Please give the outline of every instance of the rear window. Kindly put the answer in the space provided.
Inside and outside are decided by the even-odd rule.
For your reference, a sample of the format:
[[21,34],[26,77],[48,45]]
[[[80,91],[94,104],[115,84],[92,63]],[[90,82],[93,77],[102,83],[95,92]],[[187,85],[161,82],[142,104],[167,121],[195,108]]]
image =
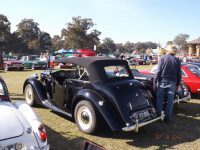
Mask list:
[[126,67],[122,65],[118,65],[116,66],[108,66],[104,67],[107,77],[107,78],[112,79],[128,78],[130,77],[130,76],[128,72]]

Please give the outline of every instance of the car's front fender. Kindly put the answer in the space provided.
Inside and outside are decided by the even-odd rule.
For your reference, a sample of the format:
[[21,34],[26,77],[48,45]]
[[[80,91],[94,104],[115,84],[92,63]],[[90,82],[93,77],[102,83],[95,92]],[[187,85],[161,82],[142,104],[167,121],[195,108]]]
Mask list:
[[42,101],[47,99],[47,96],[46,91],[44,87],[40,81],[35,78],[31,78],[33,77],[26,79],[23,86],[23,93],[25,92],[25,88],[27,84],[30,84],[32,87],[34,91],[36,103],[41,104],[42,104]]
[[106,122],[108,126],[109,126],[111,130],[115,131],[123,129],[122,128],[121,123],[116,119],[110,110],[107,103],[106,102],[101,96],[101,95],[94,91],[87,89],[82,89],[84,90],[80,90],[77,94],[74,101],[73,100],[72,110],[74,110],[75,106],[76,105],[78,101],[83,100],[88,100],[92,102],[92,104],[94,104],[96,108]]

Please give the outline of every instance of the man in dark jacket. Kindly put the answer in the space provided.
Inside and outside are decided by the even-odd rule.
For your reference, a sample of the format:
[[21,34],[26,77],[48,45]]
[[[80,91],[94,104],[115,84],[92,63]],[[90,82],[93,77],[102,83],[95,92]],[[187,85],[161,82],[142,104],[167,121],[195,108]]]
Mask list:
[[157,89],[157,107],[156,105],[158,115],[160,115],[163,110],[163,101],[165,96],[167,96],[167,106],[165,110],[165,119],[166,121],[170,121],[172,116],[173,107],[174,99],[174,95],[176,87],[177,86],[179,86],[181,79],[181,64],[178,58],[175,57],[176,51],[175,47],[169,46],[166,48],[167,54],[161,57],[159,61],[158,62],[158,69],[155,76],[154,81],[154,85],[156,85]]

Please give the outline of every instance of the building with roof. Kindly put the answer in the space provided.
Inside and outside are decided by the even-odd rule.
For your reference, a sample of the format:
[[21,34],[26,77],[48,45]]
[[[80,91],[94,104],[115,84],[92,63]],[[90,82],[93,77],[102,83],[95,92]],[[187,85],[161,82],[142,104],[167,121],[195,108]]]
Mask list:
[[189,47],[189,51],[188,52],[189,56],[195,56],[200,57],[200,37],[187,43]]

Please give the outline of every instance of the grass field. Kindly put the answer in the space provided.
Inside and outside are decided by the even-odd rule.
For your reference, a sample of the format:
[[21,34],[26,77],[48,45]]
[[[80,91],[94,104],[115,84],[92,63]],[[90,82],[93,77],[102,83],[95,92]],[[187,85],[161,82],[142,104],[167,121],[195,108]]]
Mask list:
[[[75,124],[69,119],[60,115],[56,114],[52,112],[48,109],[42,108],[33,108],[39,115],[46,128],[48,136],[48,141],[52,150],[81,150],[82,143],[86,139],[97,143],[103,146],[109,150],[122,150],[145,149],[179,149],[184,150],[195,149],[193,150],[199,149],[200,145],[200,99],[199,101],[200,96],[196,95],[193,95],[193,99],[188,103],[182,103],[176,108],[174,110],[173,123],[168,124],[161,122],[157,122],[146,126],[140,129],[139,133],[129,132],[114,132],[107,130],[97,134],[98,135],[88,135],[83,133],[78,130]],[[22,92],[22,86],[25,79],[29,76],[34,73],[38,73],[41,71],[18,71],[0,72],[0,75],[3,77],[7,84],[12,100],[24,100]],[[142,70],[143,69],[148,69],[149,66],[143,66]],[[137,67],[140,69],[142,67]]]

